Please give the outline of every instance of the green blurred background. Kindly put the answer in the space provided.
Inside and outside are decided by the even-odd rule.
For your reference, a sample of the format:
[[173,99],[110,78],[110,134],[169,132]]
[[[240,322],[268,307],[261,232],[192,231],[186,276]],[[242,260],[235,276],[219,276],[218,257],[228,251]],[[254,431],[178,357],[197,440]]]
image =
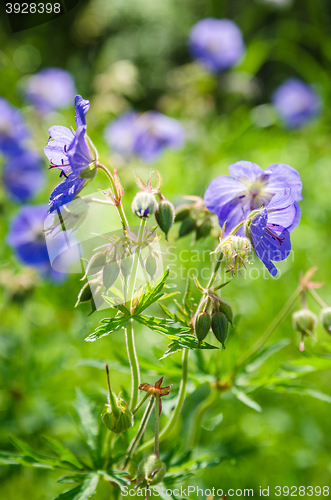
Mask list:
[[[26,76],[48,66],[64,67],[73,74],[78,92],[92,102],[88,116],[89,134],[96,145],[104,162],[118,167],[126,193],[125,204],[128,209],[136,189],[133,176],[134,166],[146,180],[151,168],[133,159],[128,165],[107,147],[103,139],[103,129],[110,120],[130,108],[144,111],[155,109],[181,120],[186,130],[186,145],[180,152],[165,151],[154,165],[163,177],[163,193],[177,204],[183,194],[202,196],[212,177],[227,173],[228,165],[239,160],[251,160],[264,168],[273,163],[287,163],[299,171],[303,181],[302,221],[292,236],[293,257],[279,266],[281,279],[235,280],[225,295],[229,299],[238,318],[226,351],[218,353],[220,374],[225,370],[233,349],[243,353],[260,336],[297,286],[300,273],[315,265],[319,268],[315,278],[325,283],[321,293],[325,301],[331,305],[331,230],[331,171],[330,110],[331,88],[331,4],[325,0],[236,0],[228,1],[92,0],[82,2],[68,14],[42,26],[12,34],[6,18],[0,20],[0,94],[22,110],[32,129],[34,144],[41,152],[48,138],[48,127],[54,124],[70,125],[73,121],[73,108],[40,120],[21,97]],[[129,372],[124,360],[125,348],[122,330],[91,345],[83,341],[105,314],[99,311],[87,319],[88,306],[74,307],[80,286],[79,275],[71,275],[64,284],[55,285],[31,273],[22,278],[23,268],[5,244],[9,221],[18,209],[1,190],[0,208],[2,245],[0,275],[2,299],[0,348],[1,366],[0,406],[2,449],[12,449],[7,435],[17,435],[36,448],[43,449],[42,435],[57,437],[78,453],[82,445],[75,426],[72,403],[78,386],[102,407],[105,397],[104,361],[118,370],[115,386],[129,386]],[[202,429],[201,450],[221,460],[215,469],[200,470],[186,483],[202,487],[255,488],[278,485],[325,486],[330,481],[331,467],[330,407],[328,403],[300,395],[260,390],[253,397],[264,409],[260,415],[227,394],[207,417],[223,414],[223,421],[212,430]],[[241,62],[218,79],[208,74],[192,61],[187,48],[187,39],[191,28],[198,20],[209,16],[233,19],[242,30],[247,50]],[[314,86],[322,101],[322,114],[302,129],[291,131],[282,128],[270,105],[271,94],[283,80],[289,77],[297,77]],[[0,498],[11,500],[48,500],[60,493],[64,487],[56,483],[54,472],[10,466],[1,468]],[[143,379],[155,380],[154,368],[148,369],[149,358],[167,373],[180,368],[180,355],[157,362],[161,350],[166,348],[166,341],[154,334],[142,330],[137,332],[138,355],[144,360]],[[206,385],[198,388],[193,383],[180,422],[164,446],[169,449],[185,440],[195,408],[208,391]],[[298,358],[298,334],[294,332],[289,317],[274,337],[291,339],[288,346],[272,358],[267,369],[275,370],[286,360]],[[326,393],[330,393],[330,371],[307,374],[303,381]],[[331,351],[330,336],[319,327],[317,344],[307,344],[307,355]],[[46,203],[51,189],[57,184],[57,175],[50,170],[45,189],[33,202]],[[177,242],[174,228],[169,243],[183,249],[191,244],[190,236]],[[98,491],[97,499],[110,498],[106,482]],[[194,248],[211,249],[214,240],[208,238]],[[101,175],[92,188],[105,187]],[[20,283],[23,278],[29,282],[23,293]],[[317,314],[315,303],[310,305]]]

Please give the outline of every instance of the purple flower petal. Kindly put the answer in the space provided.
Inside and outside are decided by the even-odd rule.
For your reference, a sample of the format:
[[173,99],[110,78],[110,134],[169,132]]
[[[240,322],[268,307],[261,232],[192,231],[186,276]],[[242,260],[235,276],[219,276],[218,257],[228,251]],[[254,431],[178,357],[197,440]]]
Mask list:
[[75,116],[77,129],[82,126],[86,126],[86,121],[85,116],[87,112],[89,109],[90,104],[88,100],[84,100],[80,95],[76,95],[75,98]]
[[75,85],[71,74],[67,71],[60,68],[45,68],[38,73],[30,77],[25,92],[26,98],[36,107],[38,111],[43,113],[69,106],[76,92]]
[[296,193],[296,200],[298,201],[302,200],[302,182],[299,173],[292,167],[288,165],[284,164],[273,164],[266,169],[264,173],[269,174],[267,186],[268,191],[272,192],[274,194],[278,193],[277,192],[286,188],[292,188]]
[[78,194],[85,184],[86,180],[79,177],[72,173],[53,190],[51,194],[49,203],[50,207],[49,211],[50,213],[73,200],[76,195]]
[[77,130],[73,140],[68,149],[67,154],[72,171],[77,177],[87,168],[89,164],[93,162],[93,158],[85,137],[86,131],[86,126],[80,126]]
[[56,166],[65,173],[68,174],[72,171],[67,154],[68,149],[75,136],[74,132],[66,127],[60,126],[54,126],[49,129],[49,137],[47,145],[44,149],[45,154],[52,166]]
[[232,177],[240,181],[244,182],[248,180],[254,183],[258,178],[266,173],[260,166],[252,162],[246,161],[239,161],[229,166],[229,172]]

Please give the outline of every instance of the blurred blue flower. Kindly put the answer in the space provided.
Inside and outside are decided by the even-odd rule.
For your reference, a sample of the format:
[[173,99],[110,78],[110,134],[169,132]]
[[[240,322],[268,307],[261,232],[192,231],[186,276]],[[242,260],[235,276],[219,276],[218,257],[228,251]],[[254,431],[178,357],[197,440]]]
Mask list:
[[75,84],[71,75],[68,71],[58,68],[45,68],[36,74],[30,77],[25,91],[25,95],[28,101],[32,103],[36,107],[39,112],[44,113],[66,107],[70,105],[76,93]]
[[52,192],[50,196],[50,212],[51,212],[70,202],[80,192],[87,180],[91,179],[95,174],[96,155],[91,149],[86,137],[86,123],[85,116],[89,108],[89,101],[83,99],[80,95],[75,96],[75,114],[77,129],[75,133],[71,130],[62,126],[54,126],[49,129],[49,138],[44,151],[50,162],[51,168],[59,168],[61,171],[60,177],[64,176],[65,178]]
[[[229,233],[233,228],[249,215],[251,211],[262,207],[270,202],[274,195],[282,191],[286,188],[292,188],[293,195],[296,202],[301,200],[302,183],[299,174],[295,169],[288,165],[282,164],[275,164],[270,166],[265,170],[256,164],[248,161],[240,161],[229,166],[229,172],[231,176],[220,176],[212,180],[207,189],[204,196],[205,204],[207,209],[218,216],[219,223],[222,227],[226,222],[225,231],[225,235]],[[300,210],[299,205],[295,203],[298,216],[300,219]],[[238,233],[242,235],[242,228]]]
[[6,99],[0,97],[0,152],[7,154],[14,154],[21,146],[25,140],[29,138],[29,133],[22,114],[18,109],[10,105]]
[[258,257],[264,264],[273,277],[277,275],[277,269],[271,261],[281,261],[287,258],[291,250],[290,232],[298,225],[300,218],[300,213],[298,218],[296,199],[296,192],[291,189],[286,189],[277,193],[272,199],[268,205],[264,208],[246,224],[247,235],[250,237],[252,244]]
[[45,181],[45,174],[42,166],[41,157],[33,151],[25,150],[16,150],[14,154],[8,156],[5,161],[2,174],[2,180],[7,191],[14,202],[25,202],[35,195],[43,186]]
[[312,88],[312,87],[297,79],[288,79],[279,86],[272,96],[272,102],[275,107],[278,114],[288,128],[296,128],[302,126],[308,122],[320,112],[320,100],[318,96]]
[[189,46],[192,57],[200,63],[209,71],[213,73],[217,73],[233,66],[240,60],[244,52],[245,48],[241,31],[235,23],[227,19],[206,18],[196,23],[192,29],[189,38]]
[[176,120],[168,117],[156,111],[152,111],[141,114],[133,112],[126,113],[108,125],[105,130],[105,139],[114,150],[124,155],[129,154],[133,154],[137,156],[147,163],[153,163],[159,156],[164,148],[168,147],[177,149],[183,146],[184,142],[184,133],[182,125]]

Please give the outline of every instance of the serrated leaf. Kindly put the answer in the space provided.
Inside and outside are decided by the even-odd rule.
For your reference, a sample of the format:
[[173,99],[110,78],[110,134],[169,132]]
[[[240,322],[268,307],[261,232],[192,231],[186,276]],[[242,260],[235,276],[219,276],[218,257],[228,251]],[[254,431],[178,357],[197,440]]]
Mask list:
[[26,458],[32,459],[32,463],[30,460],[28,461],[31,465],[35,467],[42,466],[49,468],[55,468],[53,467],[62,468],[71,468],[70,464],[63,464],[63,462],[57,458],[45,455],[38,452],[34,450],[26,443],[15,437],[10,437],[12,442],[23,454],[22,458],[26,461]]
[[176,315],[170,311],[167,307],[160,303],[158,304],[165,314],[171,319],[175,321],[176,319]]
[[189,278],[187,278],[186,287],[183,299],[183,305],[184,305],[187,312],[190,313],[192,304],[191,305],[192,299],[192,288],[191,279]]
[[164,334],[169,334],[176,335],[191,332],[191,327],[183,326],[175,327],[176,322],[174,320],[165,318],[159,318],[147,316],[139,315],[141,316],[134,316],[134,319],[138,322],[146,326],[152,330],[159,333]]
[[144,287],[145,292],[139,297],[136,305],[134,309],[134,315],[138,315],[164,295],[162,291],[163,288],[169,275],[170,270],[168,268],[163,274],[156,282],[154,286],[155,287],[151,287],[148,282]]
[[266,347],[261,351],[245,366],[245,370],[247,373],[251,373],[255,371],[261,367],[267,359],[269,359],[272,355],[276,353],[291,343],[290,339],[283,339],[278,342]]
[[58,455],[62,462],[66,462],[70,464],[79,469],[84,469],[85,466],[79,461],[73,453],[59,442],[57,440],[47,437],[43,437],[43,438],[52,450]]
[[[172,339],[172,342],[168,345],[168,349],[160,359],[163,359],[168,356],[175,353],[184,348],[187,348],[192,350],[197,348],[202,349],[218,349],[218,347],[209,344],[205,342],[201,342],[199,345],[197,339],[195,336],[187,334],[182,334],[174,336],[164,334],[167,338]],[[163,332],[158,332],[161,333]]]
[[99,481],[100,476],[96,473],[92,473],[85,476],[83,482],[74,488],[66,491],[60,494],[55,500],[87,500],[96,493],[96,489]]
[[97,411],[93,402],[86,397],[79,388],[76,391],[76,399],[74,406],[78,416],[83,434],[86,440],[86,443],[89,449],[93,462],[96,467],[99,467],[102,460],[101,453],[101,447],[99,431],[100,418],[99,417],[100,411]]
[[57,482],[63,484],[67,484],[82,483],[86,477],[90,473],[84,473],[82,474],[78,474],[66,475],[61,477],[57,479]]
[[234,394],[236,398],[247,406],[253,409],[258,412],[262,412],[262,409],[260,405],[253,400],[246,394],[242,391],[238,390],[234,385],[231,389],[232,393]]
[[131,317],[122,314],[113,318],[105,318],[100,321],[101,326],[97,327],[95,331],[88,336],[85,340],[87,342],[93,342],[99,339],[104,336],[106,336],[117,330],[122,329],[120,328],[125,328],[127,324],[131,321]]
[[115,483],[120,487],[126,486],[131,484],[130,475],[128,472],[119,470],[108,470],[110,471],[99,470],[98,473],[111,482]]

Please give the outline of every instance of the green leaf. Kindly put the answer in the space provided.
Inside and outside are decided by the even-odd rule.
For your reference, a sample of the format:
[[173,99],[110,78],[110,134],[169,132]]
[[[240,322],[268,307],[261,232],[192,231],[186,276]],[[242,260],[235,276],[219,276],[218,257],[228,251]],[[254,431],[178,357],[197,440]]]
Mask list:
[[183,299],[183,303],[187,312],[190,313],[192,308],[192,283],[190,278],[187,278],[186,287]]
[[266,347],[261,351],[252,359],[249,362],[245,367],[245,371],[248,373],[252,373],[261,367],[267,359],[291,343],[290,339],[283,339],[278,342]]
[[57,480],[58,483],[65,484],[82,483],[86,477],[90,473],[82,473],[84,474],[80,474],[66,475],[59,478]]
[[[193,349],[218,349],[218,347],[209,344],[205,342],[201,342],[199,345],[197,339],[195,336],[188,334],[180,334],[176,336],[162,334],[173,341],[168,345],[168,349],[160,359],[163,359],[168,356],[175,353],[184,348]],[[158,332],[161,333],[163,332]]]
[[66,462],[70,464],[79,469],[84,469],[85,467],[82,463],[78,461],[78,460],[73,453],[59,442],[57,440],[47,437],[43,437],[43,438],[52,450],[58,455],[62,462]]
[[238,390],[234,385],[231,389],[232,392],[238,400],[258,412],[262,412],[262,409],[260,405],[253,400],[242,391]]
[[[12,443],[22,452],[23,456],[19,457],[25,462],[23,465],[26,463],[30,466],[36,467],[55,468],[55,467],[60,468],[69,469],[73,467],[69,465],[71,464],[64,463],[60,460],[58,458],[45,455],[38,452],[34,450],[27,444],[19,439],[15,437],[10,437]],[[20,461],[16,463],[21,463]]]
[[115,470],[103,471],[105,470],[99,470],[98,473],[108,480],[115,483],[120,487],[126,486],[131,484],[130,478],[130,474],[129,473],[125,471]]
[[296,394],[301,395],[307,395],[319,400],[326,402],[331,404],[331,396],[320,391],[314,389],[310,387],[304,386],[295,385],[287,384],[289,385],[270,386],[269,389],[274,390],[278,392],[287,392]]
[[167,307],[160,303],[158,304],[165,314],[171,319],[175,321],[176,321],[176,315],[170,311]]
[[99,411],[96,410],[94,403],[85,396],[79,388],[76,391],[76,400],[74,404],[81,426],[83,434],[86,440],[86,443],[89,449],[93,462],[96,467],[99,467],[102,460],[101,453],[101,448],[99,430],[100,418]]
[[148,307],[155,302],[161,298],[164,294],[162,290],[168,277],[170,271],[168,268],[163,275],[157,280],[153,288],[150,287],[149,282],[144,286],[143,290],[146,290],[138,299],[137,303],[134,309],[134,315],[138,315]]
[[161,318],[146,316],[139,315],[141,316],[134,316],[134,319],[138,322],[148,327],[152,330],[159,333],[164,334],[169,334],[176,335],[191,332],[191,327],[183,326],[177,327],[173,327],[176,323],[173,319]]
[[60,494],[55,500],[87,500],[96,493],[96,490],[100,476],[96,472],[91,474],[83,475],[82,474],[83,482],[74,488],[66,491]]
[[99,339],[104,336],[106,336],[117,330],[122,329],[120,328],[125,328],[131,319],[131,317],[122,315],[117,316],[113,318],[105,318],[100,321],[101,326],[97,327],[95,331],[88,336],[85,340],[87,342],[93,342]]

